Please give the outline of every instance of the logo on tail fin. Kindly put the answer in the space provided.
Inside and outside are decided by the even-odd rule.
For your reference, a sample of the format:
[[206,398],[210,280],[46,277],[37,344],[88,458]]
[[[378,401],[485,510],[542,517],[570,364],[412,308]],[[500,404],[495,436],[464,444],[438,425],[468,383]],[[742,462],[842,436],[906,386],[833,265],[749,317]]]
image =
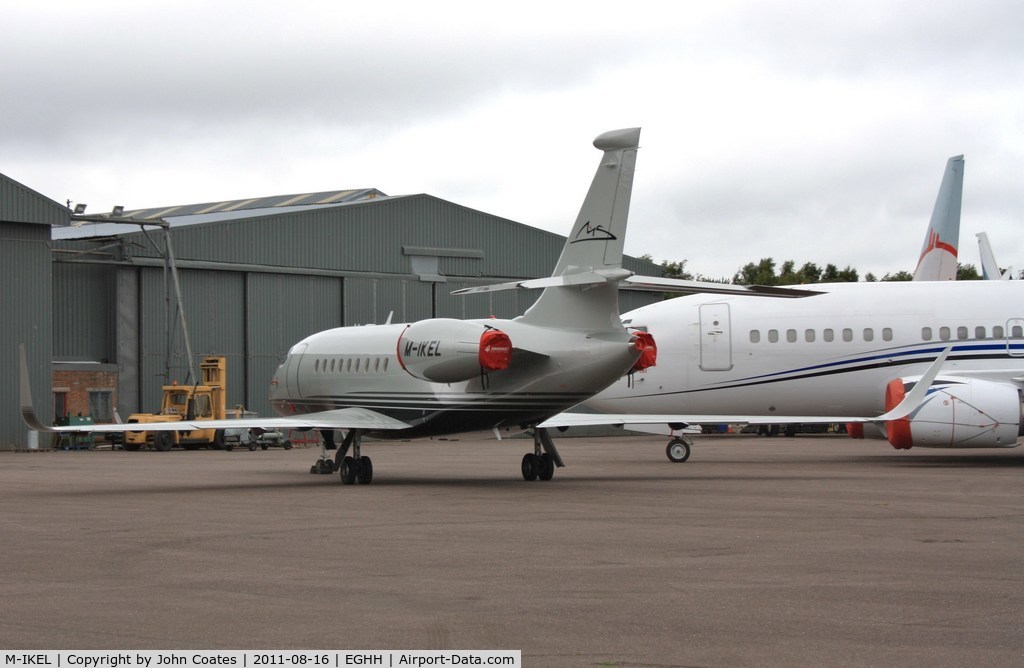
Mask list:
[[592,226],[589,220],[584,226],[582,226],[574,239],[569,243],[576,243],[584,241],[591,241],[614,240],[618,237],[607,231],[602,225],[593,226]]

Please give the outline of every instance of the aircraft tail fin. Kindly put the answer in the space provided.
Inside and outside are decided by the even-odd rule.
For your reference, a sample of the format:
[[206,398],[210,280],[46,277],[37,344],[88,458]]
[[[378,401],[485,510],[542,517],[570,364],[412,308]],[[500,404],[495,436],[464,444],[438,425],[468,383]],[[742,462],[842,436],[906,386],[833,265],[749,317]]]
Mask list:
[[1005,272],[1001,271],[997,263],[989,240],[985,232],[975,234],[978,240],[981,261],[982,275],[985,280],[1009,280],[1011,273],[1009,269]]
[[917,267],[914,274],[914,281],[956,280],[957,260],[963,184],[964,156],[960,155],[949,158],[945,170]]
[[[618,284],[629,272],[621,272],[622,258],[640,131],[638,127],[603,133],[594,140],[594,146],[604,152],[597,171],[555,268],[551,278],[566,278],[561,285],[546,287],[538,299],[522,317],[524,321],[543,326],[554,326],[582,329],[614,327],[619,323],[618,302]],[[568,277],[579,274],[604,276],[608,279],[601,282],[588,281],[578,284]]]

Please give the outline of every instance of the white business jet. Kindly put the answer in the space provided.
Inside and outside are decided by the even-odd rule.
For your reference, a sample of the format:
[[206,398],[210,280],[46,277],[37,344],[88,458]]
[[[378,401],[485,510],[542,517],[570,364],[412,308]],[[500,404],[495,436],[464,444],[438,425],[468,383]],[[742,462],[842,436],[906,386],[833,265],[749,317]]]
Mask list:
[[[459,320],[437,317],[412,323],[343,327],[315,334],[293,345],[271,381],[271,402],[279,417],[63,427],[44,426],[35,413],[28,384],[27,365],[22,347],[21,408],[24,421],[35,431],[107,432],[243,428],[267,429],[292,428],[322,430],[325,443],[311,473],[339,472],[343,484],[370,483],[374,475],[371,459],[361,453],[363,435],[402,439],[483,430],[533,432],[535,446],[523,456],[521,471],[525,480],[552,479],[555,467],[564,465],[547,431],[536,425],[587,398],[623,376],[652,362],[654,352],[652,335],[623,327],[618,308],[619,286],[692,292],[709,289],[721,294],[801,295],[794,292],[682,281],[632,276],[621,264],[640,130],[636,128],[607,132],[593,142],[604,155],[551,278],[466,289],[465,293],[517,288],[542,288],[538,300],[521,316],[514,319]],[[341,448],[334,448],[334,430],[346,432]]]

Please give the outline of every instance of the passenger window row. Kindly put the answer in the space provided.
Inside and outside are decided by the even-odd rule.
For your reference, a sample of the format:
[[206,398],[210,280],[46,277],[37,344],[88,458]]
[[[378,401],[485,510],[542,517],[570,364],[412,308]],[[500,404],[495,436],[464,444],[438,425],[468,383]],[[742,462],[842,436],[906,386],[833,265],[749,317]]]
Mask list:
[[378,374],[387,372],[389,359],[385,357],[362,358],[358,357],[346,357],[342,358],[318,358],[314,360],[314,374]]
[[[971,338],[972,330],[966,326],[951,327],[943,326],[938,328],[937,339],[944,341],[953,340],[967,340]],[[766,333],[765,340],[769,343],[777,343],[784,339],[787,343],[795,343],[801,339],[801,333],[794,329],[779,330],[770,328]],[[855,338],[855,331],[850,328],[844,328],[838,331],[827,328],[820,331],[820,340],[829,343],[839,340],[843,342],[852,342]],[[1005,327],[997,325],[991,328],[991,337],[987,337],[988,329],[984,326],[976,326],[973,330],[973,338],[980,340],[988,338],[999,340],[1007,337]],[[812,343],[819,339],[819,331],[814,329],[805,329],[802,333],[802,341]],[[861,341],[870,342],[875,340],[875,329],[865,328],[857,333]],[[1010,328],[1010,338],[1024,338],[1024,325],[1015,325]],[[931,327],[922,327],[921,339],[928,342],[937,338]],[[750,331],[750,342],[756,344],[762,342],[762,332],[756,329]],[[881,328],[880,337],[882,341],[892,341],[893,333],[891,328]]]

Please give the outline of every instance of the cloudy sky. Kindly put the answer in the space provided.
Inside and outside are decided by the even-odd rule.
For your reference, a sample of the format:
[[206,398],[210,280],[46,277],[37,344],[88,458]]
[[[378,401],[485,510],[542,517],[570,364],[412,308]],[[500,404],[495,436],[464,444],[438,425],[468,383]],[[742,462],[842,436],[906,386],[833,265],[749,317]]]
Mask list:
[[765,257],[847,265],[879,275],[914,268],[947,157],[966,154],[960,258],[978,265],[975,232],[988,232],[1000,264],[1024,269],[1024,5],[1015,0],[822,2],[818,1],[610,2],[345,2],[38,0],[5,6],[0,27],[5,64],[0,74],[0,172],[58,201],[87,202],[91,213],[107,212],[115,203],[134,208],[371,186],[391,195],[425,193],[562,234],[567,233],[598,162],[592,139],[609,128],[643,127],[626,252],[678,262],[708,277],[731,276],[741,265]]

